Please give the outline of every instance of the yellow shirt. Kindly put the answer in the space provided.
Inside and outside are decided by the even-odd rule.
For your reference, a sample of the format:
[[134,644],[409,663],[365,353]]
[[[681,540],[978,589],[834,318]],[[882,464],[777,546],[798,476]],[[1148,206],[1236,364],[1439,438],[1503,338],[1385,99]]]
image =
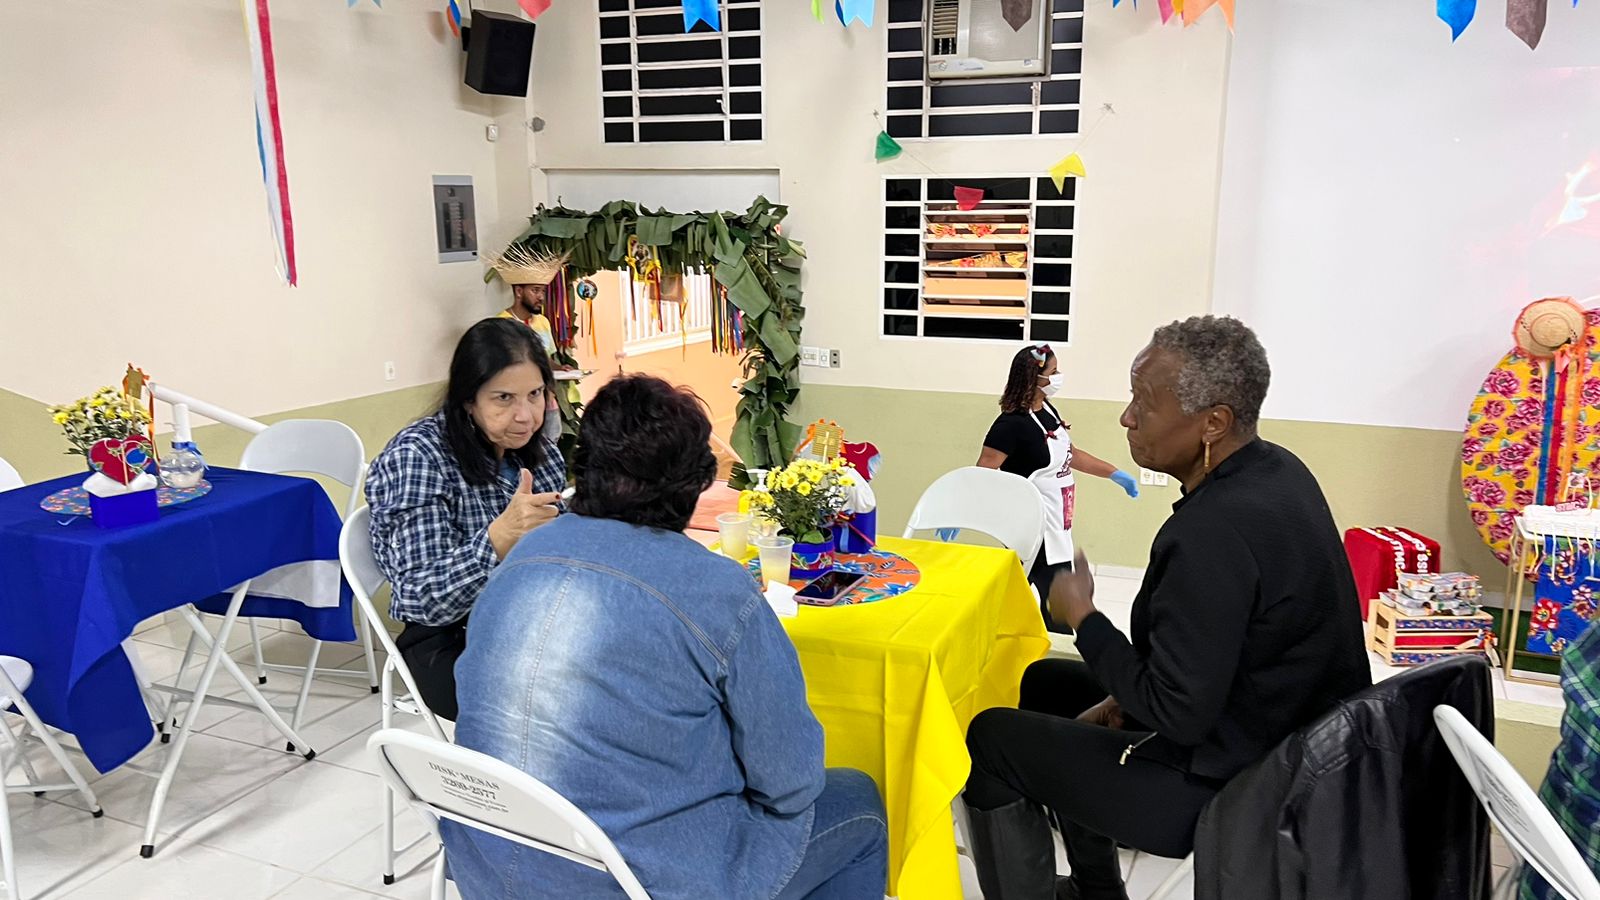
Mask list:
[[[535,332],[539,337],[548,355],[553,358],[556,350],[551,322],[543,315],[535,312],[526,322]],[[503,310],[498,317],[521,321],[516,315],[509,310]]]

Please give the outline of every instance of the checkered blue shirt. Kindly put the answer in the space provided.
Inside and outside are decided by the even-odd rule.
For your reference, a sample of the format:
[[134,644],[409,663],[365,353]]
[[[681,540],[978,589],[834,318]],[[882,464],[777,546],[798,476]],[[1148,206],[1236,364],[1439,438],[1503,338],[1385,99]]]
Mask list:
[[[502,468],[494,484],[468,484],[444,438],[442,414],[436,414],[404,428],[373,461],[366,483],[366,497],[371,510],[371,535],[377,563],[391,584],[391,616],[402,622],[439,626],[455,623],[467,615],[498,560],[488,537],[488,525],[506,508],[518,485],[519,474]],[[561,492],[568,484],[564,462],[557,446],[545,440],[542,463],[532,472],[533,493]]]

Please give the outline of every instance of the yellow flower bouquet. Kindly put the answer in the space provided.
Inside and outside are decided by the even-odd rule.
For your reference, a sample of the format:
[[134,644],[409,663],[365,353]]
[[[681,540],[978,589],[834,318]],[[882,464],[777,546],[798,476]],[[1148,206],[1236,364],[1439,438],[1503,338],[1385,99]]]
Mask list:
[[72,449],[66,451],[68,455],[82,455],[87,459],[90,448],[100,440],[108,438],[122,439],[143,432],[151,421],[148,411],[131,398],[117,389],[108,386],[101,388],[93,394],[68,404],[51,408],[50,412],[55,423],[62,428],[65,436]]
[[826,461],[801,458],[767,474],[763,490],[747,491],[741,498],[741,508],[774,521],[799,544],[819,544],[831,540],[831,530],[838,515],[847,502],[854,479],[841,459]]

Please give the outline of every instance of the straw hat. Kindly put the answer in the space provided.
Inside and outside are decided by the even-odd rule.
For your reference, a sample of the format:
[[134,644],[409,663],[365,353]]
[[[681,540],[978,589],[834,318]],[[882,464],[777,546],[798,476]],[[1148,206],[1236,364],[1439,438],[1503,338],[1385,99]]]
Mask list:
[[512,285],[547,285],[557,277],[568,258],[568,254],[554,254],[522,245],[512,244],[499,257],[490,259],[490,264],[506,283]]
[[1527,356],[1537,359],[1552,358],[1562,347],[1580,340],[1587,326],[1586,312],[1570,297],[1540,299],[1529,305],[1520,313],[1513,331],[1517,347]]

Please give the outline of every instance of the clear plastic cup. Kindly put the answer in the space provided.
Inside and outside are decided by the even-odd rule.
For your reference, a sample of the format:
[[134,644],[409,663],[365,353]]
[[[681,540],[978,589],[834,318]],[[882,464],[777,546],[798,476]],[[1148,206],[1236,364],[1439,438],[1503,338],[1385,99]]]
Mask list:
[[742,562],[747,554],[751,525],[751,517],[747,514],[732,512],[718,515],[716,519],[719,529],[721,552],[733,560]]
[[780,535],[755,538],[754,543],[759,553],[763,585],[774,582],[782,584],[789,584],[794,542],[791,537]]

